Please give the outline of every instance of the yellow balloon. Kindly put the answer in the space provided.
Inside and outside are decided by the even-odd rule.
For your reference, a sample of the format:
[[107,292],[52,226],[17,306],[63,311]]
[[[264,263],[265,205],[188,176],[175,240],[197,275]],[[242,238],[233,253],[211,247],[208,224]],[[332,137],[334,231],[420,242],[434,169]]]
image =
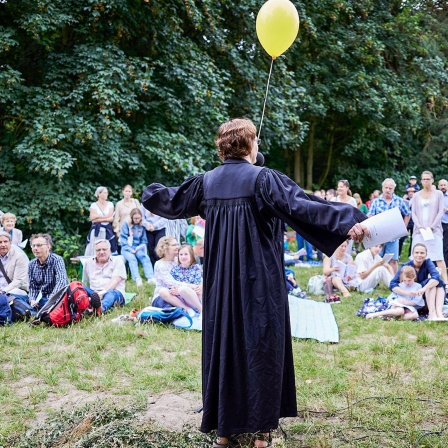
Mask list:
[[256,30],[259,41],[268,54],[275,59],[290,47],[296,38],[299,30],[299,15],[294,5],[288,0],[268,0],[261,8],[257,16],[256,23]]

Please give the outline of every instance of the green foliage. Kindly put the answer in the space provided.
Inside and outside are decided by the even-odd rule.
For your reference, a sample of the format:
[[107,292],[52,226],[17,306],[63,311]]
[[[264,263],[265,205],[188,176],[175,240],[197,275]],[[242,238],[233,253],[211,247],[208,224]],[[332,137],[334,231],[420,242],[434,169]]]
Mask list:
[[[233,116],[247,116],[259,124],[270,60],[257,41],[254,22],[261,3],[251,0],[242,2],[181,0],[153,1],[40,0],[36,2],[20,0],[0,2],[0,155],[0,209],[18,214],[19,224],[26,232],[47,231],[88,232],[88,208],[97,185],[109,186],[112,200],[117,200],[122,186],[130,182],[139,194],[149,182],[177,183],[191,175],[210,169],[218,163],[212,138],[221,121]],[[296,3],[302,21],[298,41],[282,56],[275,61],[262,136],[268,166],[284,171],[305,186],[332,186],[336,178],[347,177],[362,194],[374,189],[385,175],[394,176],[401,186],[407,176],[423,167],[433,169],[436,177],[446,170],[447,124],[447,5],[435,1],[313,0]]]
[[75,256],[83,255],[84,251],[84,243],[81,238],[77,231],[74,235],[70,235],[65,233],[61,231],[56,231],[53,235],[53,246],[52,250],[59,255],[62,256],[66,264],[70,264],[70,258],[77,257]]

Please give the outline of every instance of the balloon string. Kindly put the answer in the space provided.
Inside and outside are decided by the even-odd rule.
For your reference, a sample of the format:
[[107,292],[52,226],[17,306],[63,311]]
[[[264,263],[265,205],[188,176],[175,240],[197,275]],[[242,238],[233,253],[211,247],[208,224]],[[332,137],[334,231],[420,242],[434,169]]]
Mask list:
[[263,121],[264,117],[267,100],[269,88],[270,80],[273,66],[274,60],[276,58],[273,57],[271,61],[270,69],[267,83],[264,101],[261,119],[259,129],[258,138],[260,138]]

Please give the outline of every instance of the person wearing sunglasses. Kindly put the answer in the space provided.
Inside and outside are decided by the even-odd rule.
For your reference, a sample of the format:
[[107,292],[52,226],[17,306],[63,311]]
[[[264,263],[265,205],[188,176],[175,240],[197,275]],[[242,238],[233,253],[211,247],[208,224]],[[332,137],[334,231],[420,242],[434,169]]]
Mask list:
[[63,259],[58,255],[54,254],[51,250],[53,244],[50,234],[33,234],[30,238],[30,245],[35,258],[34,260],[30,261],[28,268],[29,290],[29,299],[30,305],[38,309],[42,308],[48,300],[58,291],[64,287],[69,283]]

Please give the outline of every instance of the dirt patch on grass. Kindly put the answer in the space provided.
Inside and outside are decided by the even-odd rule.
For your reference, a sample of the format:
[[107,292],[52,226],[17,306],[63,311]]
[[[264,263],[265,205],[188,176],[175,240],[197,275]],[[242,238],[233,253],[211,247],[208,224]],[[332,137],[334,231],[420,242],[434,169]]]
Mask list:
[[158,426],[171,431],[180,431],[186,426],[198,428],[200,425],[202,413],[196,412],[202,405],[201,394],[189,392],[184,392],[180,394],[167,393],[159,395],[148,396],[148,406],[146,411],[141,418],[144,421],[151,420],[156,422]]
[[[201,395],[199,393],[183,392],[179,394],[171,393],[166,393],[154,395],[148,395],[147,400],[147,407],[139,419],[142,422],[152,421],[160,428],[172,431],[181,431],[185,426],[199,428],[201,420],[202,414],[195,411],[202,405]],[[74,389],[67,384],[67,389],[63,387],[63,391],[57,393],[49,392],[45,401],[41,402],[36,408],[36,413],[34,418],[29,423],[31,427],[36,427],[44,423],[46,419],[55,414],[72,409],[81,408],[89,404],[98,403],[102,401],[116,403],[120,403],[120,406],[125,407],[136,399],[130,395],[114,395],[107,392],[90,392]],[[25,387],[22,394],[26,394],[28,392]]]

